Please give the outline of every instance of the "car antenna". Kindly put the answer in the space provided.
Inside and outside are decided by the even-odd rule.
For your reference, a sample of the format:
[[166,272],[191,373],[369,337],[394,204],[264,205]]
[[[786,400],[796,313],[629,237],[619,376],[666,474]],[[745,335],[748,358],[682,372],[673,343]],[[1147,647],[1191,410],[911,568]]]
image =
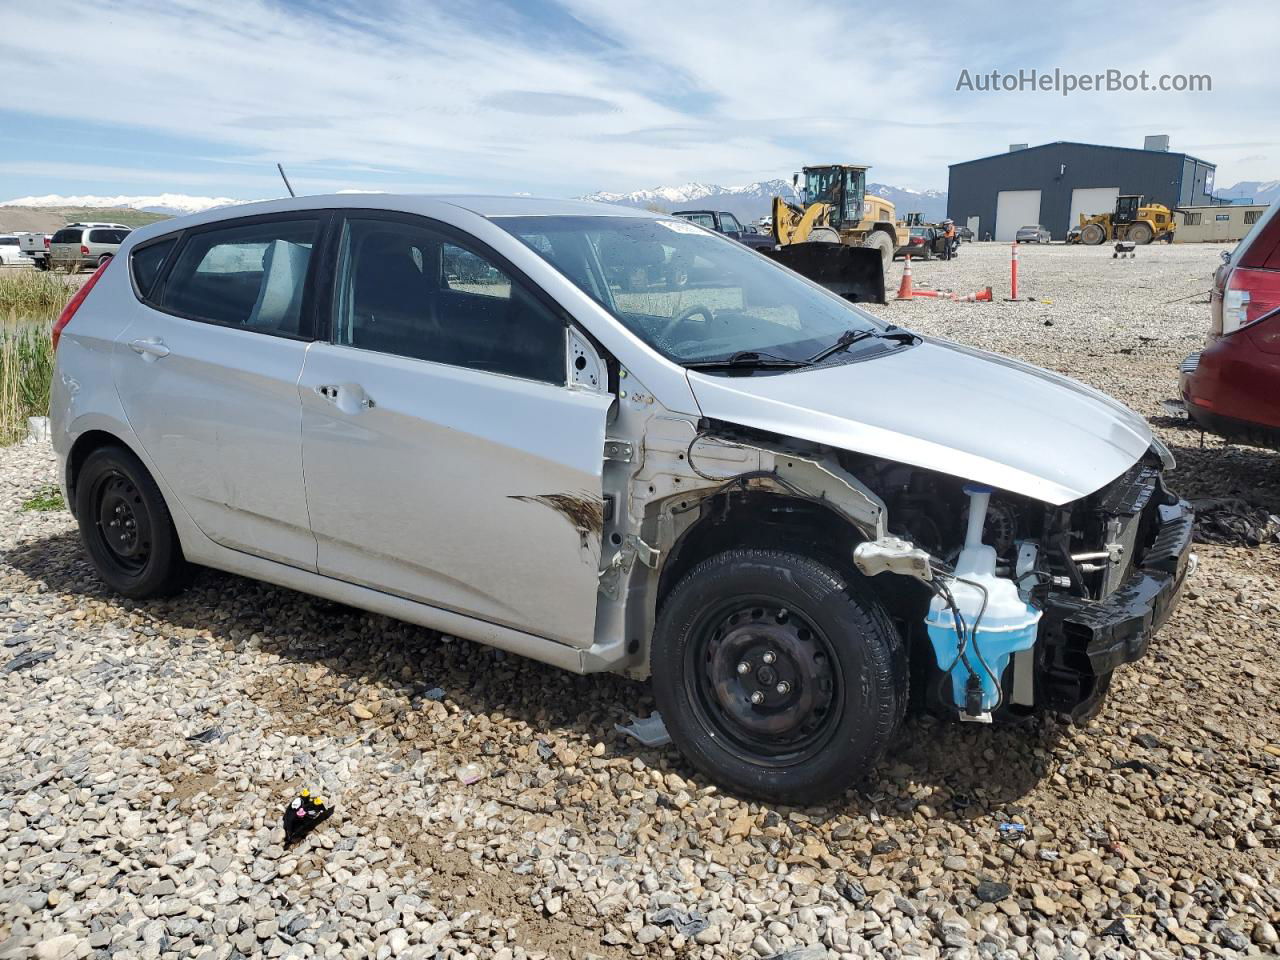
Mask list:
[[291,197],[297,197],[283,169],[282,164],[278,162],[276,166]]

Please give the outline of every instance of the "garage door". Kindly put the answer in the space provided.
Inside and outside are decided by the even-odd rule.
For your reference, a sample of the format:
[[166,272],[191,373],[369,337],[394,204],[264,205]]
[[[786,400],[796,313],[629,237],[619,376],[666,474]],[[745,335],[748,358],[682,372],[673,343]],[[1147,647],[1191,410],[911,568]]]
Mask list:
[[1013,241],[1018,228],[1025,225],[1035,225],[1040,223],[1041,190],[1025,190],[1023,191],[1002,191],[998,192],[995,233],[995,240],[1000,241]]
[[1087,217],[1097,214],[1114,211],[1116,199],[1119,193],[1119,187],[1096,187],[1094,188],[1077,188],[1072,191],[1069,226],[1078,226],[1082,214]]

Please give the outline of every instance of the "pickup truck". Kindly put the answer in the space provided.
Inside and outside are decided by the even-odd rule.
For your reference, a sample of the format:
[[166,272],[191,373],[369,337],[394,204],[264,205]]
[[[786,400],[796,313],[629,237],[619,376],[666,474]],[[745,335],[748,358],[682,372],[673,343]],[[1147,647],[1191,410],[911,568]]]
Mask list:
[[49,269],[50,262],[49,249],[51,235],[40,233],[25,232],[17,234],[20,253],[34,261],[37,268],[43,270]]
[[684,210],[674,212],[674,216],[680,217],[707,229],[719,232],[754,249],[770,249],[776,245],[772,236],[767,236],[742,225],[734,215],[728,212],[708,210]]

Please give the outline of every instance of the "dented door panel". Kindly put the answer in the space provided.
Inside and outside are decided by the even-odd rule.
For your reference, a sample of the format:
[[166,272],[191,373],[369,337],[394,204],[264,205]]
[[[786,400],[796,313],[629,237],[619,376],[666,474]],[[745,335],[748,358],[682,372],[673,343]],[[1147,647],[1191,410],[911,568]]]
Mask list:
[[[320,573],[584,648],[593,641],[603,508],[601,481],[607,395],[329,344],[314,344],[309,351],[301,380],[304,469],[311,523],[318,542]],[[337,398],[320,393],[319,388],[337,386]]]

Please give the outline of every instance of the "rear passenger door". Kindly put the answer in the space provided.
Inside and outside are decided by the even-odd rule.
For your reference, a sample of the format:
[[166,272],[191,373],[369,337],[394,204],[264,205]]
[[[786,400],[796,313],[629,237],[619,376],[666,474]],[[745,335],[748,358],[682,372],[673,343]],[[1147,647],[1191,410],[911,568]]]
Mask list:
[[360,213],[349,216],[341,226],[332,304],[332,342],[312,345],[302,377],[304,474],[320,573],[566,643],[587,647],[593,638],[603,512],[601,473],[608,395],[567,387],[567,321],[558,309],[490,252],[453,229],[421,218]]
[[297,388],[314,321],[308,280],[326,216],[305,212],[219,223],[186,231],[181,240],[140,246],[130,256],[138,302],[134,319],[116,343],[113,364],[116,385],[131,427],[193,520],[210,539],[227,547],[314,571],[316,544],[311,533],[302,481],[301,408]]

